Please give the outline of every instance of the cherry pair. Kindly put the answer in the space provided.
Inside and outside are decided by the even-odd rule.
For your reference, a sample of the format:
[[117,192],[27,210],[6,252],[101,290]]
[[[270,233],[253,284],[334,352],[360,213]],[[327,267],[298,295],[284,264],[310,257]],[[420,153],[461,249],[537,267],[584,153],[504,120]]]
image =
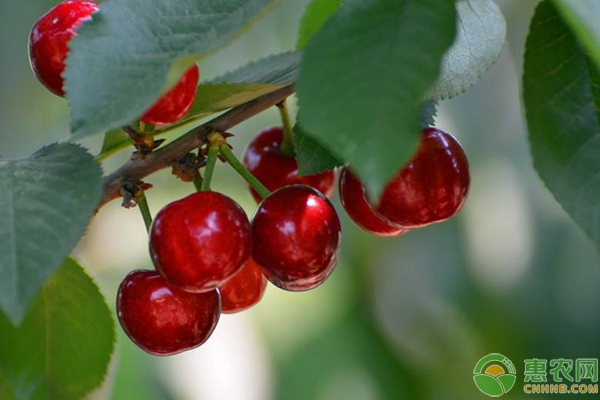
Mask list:
[[[97,2],[84,0],[67,0],[58,4],[36,22],[31,31],[29,42],[30,60],[33,71],[42,84],[53,93],[61,97],[65,96],[63,73],[65,69],[65,63],[69,50],[68,44],[80,26],[99,10]],[[178,82],[141,116],[140,120],[145,123],[158,126],[171,124],[182,118],[190,109],[195,99],[199,75],[199,68],[195,64],[185,72]]]
[[399,236],[411,230],[445,221],[456,215],[465,202],[470,182],[468,160],[459,142],[451,135],[436,128],[426,128],[422,132],[419,150],[413,157],[387,184],[379,202],[375,205],[368,200],[363,184],[348,168],[344,168],[340,177],[339,188],[342,203],[347,213],[356,224],[366,231],[379,236]]

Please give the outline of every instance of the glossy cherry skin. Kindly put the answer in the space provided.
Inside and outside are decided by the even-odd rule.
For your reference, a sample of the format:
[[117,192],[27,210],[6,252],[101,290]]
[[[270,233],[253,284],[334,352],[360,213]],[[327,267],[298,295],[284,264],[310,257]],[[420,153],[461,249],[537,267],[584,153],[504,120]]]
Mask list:
[[436,128],[428,128],[423,130],[419,149],[413,157],[386,186],[379,204],[376,208],[376,212],[388,222],[400,228],[414,229],[445,221],[454,216],[462,207],[466,199],[470,183],[469,167],[467,157],[459,142],[451,135]]
[[68,43],[76,33],[76,29],[82,25],[86,20],[91,19],[92,14],[98,10],[98,4],[92,1],[70,0],[59,3],[39,19],[32,28],[29,39],[29,46],[30,60],[33,71],[41,83],[53,93],[64,98],[63,81],[62,74],[65,68],[65,63],[68,52]]
[[251,232],[248,218],[240,206],[228,197],[216,192],[205,191],[198,192],[164,207],[155,218],[150,231],[150,251],[156,268],[167,281],[185,290],[193,292],[202,292],[209,291],[221,286],[241,269],[249,258],[251,250]]
[[175,122],[182,118],[190,109],[194,103],[199,79],[199,69],[197,65],[192,65],[184,74],[180,79],[177,84],[168,91],[149,109],[139,118],[144,123],[158,126],[167,125]]
[[[333,171],[328,171],[314,175],[299,177],[298,172],[298,165],[294,157],[287,156],[281,153],[280,149],[283,139],[283,128],[279,127],[274,127],[260,132],[249,144],[243,156],[243,162],[247,169],[265,185],[270,191],[274,191],[282,187],[297,184],[301,184],[313,187],[323,193],[329,198],[333,195],[334,187],[335,175]],[[258,204],[262,199],[254,189],[250,188],[252,195]]]
[[261,267],[266,278],[280,288],[291,291],[303,291],[312,289],[322,284],[331,274],[337,263],[341,237],[341,225],[337,214],[333,206],[323,194],[312,188],[304,185],[293,185],[278,189],[261,202],[252,222],[253,246],[253,258]]
[[267,282],[258,264],[251,258],[247,262],[243,269],[220,288],[222,304],[222,313],[231,314],[241,312],[257,304],[262,298],[266,288]]
[[365,189],[361,181],[346,167],[341,173],[339,184],[339,190],[341,202],[346,212],[355,224],[365,231],[378,236],[387,237],[399,236],[408,232],[408,230],[403,229],[392,226],[376,214],[371,207],[367,200]]
[[120,286],[117,297],[117,312],[120,323],[126,333],[134,343],[150,354],[161,356],[173,355],[199,346],[207,340],[215,329],[221,313],[220,293],[216,290],[198,294],[186,292],[168,283],[155,271],[138,270],[129,273]]

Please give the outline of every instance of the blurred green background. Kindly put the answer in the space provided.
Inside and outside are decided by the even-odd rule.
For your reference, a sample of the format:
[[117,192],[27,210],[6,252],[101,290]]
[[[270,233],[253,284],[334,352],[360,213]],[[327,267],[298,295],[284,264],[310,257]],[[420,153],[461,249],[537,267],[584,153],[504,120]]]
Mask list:
[[[520,98],[523,45],[536,0],[499,0],[508,22],[508,41],[500,59],[479,84],[465,94],[441,104],[437,125],[459,137],[471,161],[472,189],[466,206],[455,220],[393,239],[374,238],[357,229],[345,216],[336,197],[334,202],[343,220],[344,237],[342,260],[331,279],[315,291],[299,294],[287,293],[270,286],[261,304],[246,313],[223,317],[210,341],[199,349],[171,358],[154,358],[137,349],[118,328],[119,341],[106,383],[90,397],[97,399],[225,399],[229,400],[308,399],[324,400],[437,399],[485,399],[471,379],[476,362],[487,353],[499,352],[511,359],[517,368],[517,383],[506,399],[523,398],[523,359],[600,358],[600,258],[592,245],[556,203],[532,169]],[[45,0],[19,2],[0,0],[0,154],[5,157],[25,156],[47,143],[68,138],[68,108],[65,101],[50,94],[34,78],[28,65],[27,44],[29,30],[34,21],[57,2]],[[115,201],[98,214],[74,255],[96,279],[112,306],[119,281],[132,269],[151,267],[143,221],[136,210],[124,210]],[[255,59],[294,47],[298,22],[308,0],[283,0],[280,6],[238,40],[201,64],[202,79],[209,79]],[[192,185],[180,183],[166,171],[147,179],[157,187],[148,194],[152,211],[193,191]],[[228,168],[222,165],[216,172],[214,188],[238,200],[251,216],[256,208],[243,182]],[[279,123],[277,110],[270,110],[233,129],[235,150],[238,155],[257,131]],[[107,173],[128,159],[127,151],[103,164]],[[83,142],[96,154],[100,148],[101,137]]]

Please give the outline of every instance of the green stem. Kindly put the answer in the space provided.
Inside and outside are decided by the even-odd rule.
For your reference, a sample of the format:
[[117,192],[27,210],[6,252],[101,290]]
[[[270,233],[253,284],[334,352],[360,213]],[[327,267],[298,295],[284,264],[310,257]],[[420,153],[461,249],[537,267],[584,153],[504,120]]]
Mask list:
[[220,152],[223,157],[233,168],[239,174],[247,181],[250,185],[262,198],[266,198],[270,193],[270,191],[239,161],[228,146],[228,145],[220,145]]
[[193,178],[193,183],[197,191],[201,191],[202,190],[202,186],[203,180],[199,172],[197,170]]
[[202,181],[200,190],[205,191],[211,190],[210,189],[211,182],[219,152],[219,145],[211,145],[208,150],[207,161],[205,169],[204,180]]
[[280,152],[285,155],[294,157],[295,153],[293,141],[293,129],[288,111],[285,100],[280,103],[276,105],[280,113],[283,126],[283,140],[280,148]]
[[147,199],[143,190],[142,190],[140,195],[136,198],[138,207],[139,208],[143,218],[146,228],[146,229],[149,233],[152,222],[152,217],[149,208]]

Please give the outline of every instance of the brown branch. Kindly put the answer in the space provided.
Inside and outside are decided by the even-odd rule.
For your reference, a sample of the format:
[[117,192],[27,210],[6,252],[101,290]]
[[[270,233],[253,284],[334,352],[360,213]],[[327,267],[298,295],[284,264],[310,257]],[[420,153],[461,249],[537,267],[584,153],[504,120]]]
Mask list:
[[104,178],[103,191],[103,196],[97,208],[98,210],[109,202],[121,196],[120,191],[124,185],[140,181],[145,177],[157,171],[171,166],[189,152],[200,147],[205,143],[206,137],[209,133],[216,131],[224,132],[257,114],[277,104],[291,95],[296,91],[289,85],[246,104],[236,107],[214,119],[193,129],[178,139],[159,149],[146,155],[136,154],[126,163],[114,172]]

